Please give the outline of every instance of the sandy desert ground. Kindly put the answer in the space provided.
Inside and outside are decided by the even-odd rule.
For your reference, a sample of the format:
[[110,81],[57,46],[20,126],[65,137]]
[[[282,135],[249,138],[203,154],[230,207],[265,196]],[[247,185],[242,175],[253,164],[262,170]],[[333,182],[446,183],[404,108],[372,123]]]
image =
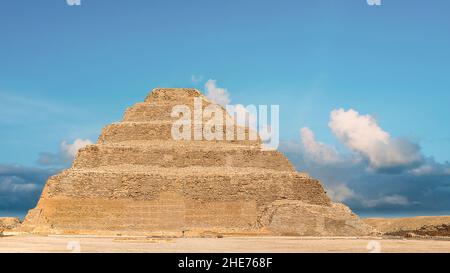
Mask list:
[[259,253],[263,252],[284,253],[298,253],[311,252],[316,253],[331,252],[335,253],[344,252],[369,253],[374,252],[389,253],[393,252],[412,253],[416,252],[423,253],[429,252],[450,253],[450,240],[414,240],[371,238],[310,238],[288,237],[254,237],[198,238],[179,238],[169,239],[129,237],[88,237],[66,236],[13,236],[0,238],[0,253],[11,252],[18,253],[38,252],[53,253],[95,253],[99,252],[116,253],[181,253],[185,252],[192,253]]

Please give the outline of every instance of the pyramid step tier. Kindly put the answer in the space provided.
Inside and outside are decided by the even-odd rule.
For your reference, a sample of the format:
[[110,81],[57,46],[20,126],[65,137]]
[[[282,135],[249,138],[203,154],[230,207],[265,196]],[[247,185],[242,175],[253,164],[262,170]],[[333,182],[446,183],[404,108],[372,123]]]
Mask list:
[[137,122],[157,120],[164,121],[173,121],[177,119],[171,117],[172,109],[179,104],[169,105],[156,105],[148,103],[139,103],[134,106],[127,109],[124,116],[123,121],[126,122]]
[[170,105],[179,104],[192,104],[194,98],[199,98],[205,102],[210,103],[208,99],[199,91],[195,89],[185,88],[155,88],[146,98],[144,103],[149,103],[157,105],[163,105],[172,104]]
[[178,168],[145,167],[132,165],[119,165],[121,166],[103,167],[88,170],[78,169],[70,169],[57,176],[52,177],[46,187],[43,194],[47,198],[53,198],[61,196],[76,198],[100,198],[115,199],[128,198],[132,200],[156,200],[161,193],[169,191],[178,193],[186,198],[206,202],[221,201],[254,200],[261,204],[269,203],[281,199],[301,200],[308,203],[315,204],[328,205],[330,202],[319,182],[306,176],[291,172],[277,172],[263,169],[253,168],[198,167]]
[[[78,198],[68,197],[60,197],[41,200],[40,205],[34,210],[30,212],[26,224],[29,229],[38,226],[50,226],[54,232],[62,231],[69,234],[73,231],[85,234],[107,234],[111,232],[115,234],[123,232],[129,234],[136,233],[150,235],[159,235],[155,232],[179,231],[180,232],[193,229],[204,229],[208,230],[215,229],[253,229],[257,224],[258,212],[255,201],[203,202],[185,198],[180,194],[164,192],[155,200],[139,200],[135,201],[127,199],[83,198],[81,203]],[[39,208],[45,206],[45,211]],[[179,236],[182,234],[174,234]]]
[[182,142],[168,141],[163,142],[149,142],[133,143],[118,145],[91,145],[80,150],[76,159],[73,165],[76,168],[91,168],[124,164],[144,165],[166,167],[186,167],[193,166],[216,167],[224,166],[233,167],[252,167],[270,169],[281,171],[295,171],[295,169],[286,157],[277,151],[266,151],[250,146],[242,146],[223,143],[216,143],[214,144],[201,142],[196,144]]
[[[101,144],[105,144],[137,140],[137,141],[154,140],[174,140],[172,133],[173,122],[155,121],[153,122],[126,122],[114,123],[104,128],[99,138],[98,143]],[[203,127],[196,128],[192,124],[191,129],[190,140],[212,142],[225,142],[242,145],[254,145],[258,146],[262,144],[259,139],[255,140],[249,139],[250,131],[247,127],[243,129],[244,134],[242,140],[237,137],[241,129],[234,126],[232,127],[220,126],[223,136],[222,140],[206,140],[203,133]],[[233,136],[230,141],[226,139],[226,133],[229,132]],[[200,135],[200,140],[195,139],[194,130]]]
[[[194,116],[206,122],[216,117],[212,114],[205,114],[208,112],[204,111],[209,107],[210,103],[203,103],[200,108],[194,106],[193,101],[189,104],[180,104],[175,102],[170,104],[159,105],[148,103],[139,103],[127,109],[124,115],[123,120],[125,122],[136,122],[159,121],[169,121],[173,122],[177,120],[182,117],[189,117],[190,113],[190,119],[193,120]],[[214,106],[214,108],[210,108],[210,110],[217,110],[222,113],[222,120],[224,123],[226,118],[230,119],[226,122],[232,122],[231,116],[228,115],[227,111],[219,106]],[[184,114],[180,114],[176,109],[189,109],[189,112],[181,112]],[[182,106],[184,108],[174,108],[178,106]],[[174,116],[171,116],[173,112]]]

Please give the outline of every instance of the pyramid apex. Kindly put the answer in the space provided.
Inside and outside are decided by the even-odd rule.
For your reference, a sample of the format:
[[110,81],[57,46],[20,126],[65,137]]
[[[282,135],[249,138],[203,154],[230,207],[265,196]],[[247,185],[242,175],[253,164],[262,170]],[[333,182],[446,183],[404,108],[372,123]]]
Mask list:
[[152,91],[147,97],[145,101],[148,102],[155,100],[174,100],[186,98],[203,97],[202,93],[198,90],[193,88],[156,88],[152,90]]

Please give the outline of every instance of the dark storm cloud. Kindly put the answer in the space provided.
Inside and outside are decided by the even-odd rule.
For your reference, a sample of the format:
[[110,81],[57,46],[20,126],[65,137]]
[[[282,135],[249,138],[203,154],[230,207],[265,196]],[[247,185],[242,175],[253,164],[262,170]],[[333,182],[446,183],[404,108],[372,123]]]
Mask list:
[[0,211],[7,212],[25,212],[35,206],[38,200],[43,187],[48,178],[57,172],[58,170],[34,168],[17,165],[0,165]]
[[329,195],[344,202],[357,212],[361,213],[368,212],[393,213],[412,213],[416,212],[429,213],[444,211],[450,211],[450,163],[441,164],[436,162],[431,158],[423,158],[422,163],[411,165],[407,168],[403,166],[387,172],[386,169],[372,169],[367,161],[347,158],[341,161],[326,162],[326,163],[310,159],[304,150],[304,146],[298,142],[284,142],[280,147],[281,151],[291,160],[298,170],[308,172],[314,177],[320,179],[330,193]]

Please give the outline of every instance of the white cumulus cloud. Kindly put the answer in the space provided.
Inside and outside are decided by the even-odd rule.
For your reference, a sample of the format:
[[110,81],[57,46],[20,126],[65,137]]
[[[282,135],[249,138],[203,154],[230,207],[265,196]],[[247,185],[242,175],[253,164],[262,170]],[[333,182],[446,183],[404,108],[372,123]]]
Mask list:
[[230,97],[230,96],[227,89],[221,88],[217,86],[217,81],[212,79],[210,79],[205,83],[205,87],[207,92],[207,98],[211,100],[212,102],[223,106],[227,105],[231,102]]
[[304,152],[309,160],[313,160],[317,163],[325,164],[336,163],[343,161],[337,150],[333,147],[323,143],[317,141],[314,134],[312,130],[306,127],[305,127],[300,130],[302,145],[303,143]]
[[77,154],[78,150],[87,146],[87,145],[91,145],[94,143],[88,139],[85,140],[81,139],[76,139],[72,144],[68,143],[65,141],[64,140],[61,144],[61,150],[65,157],[69,158],[70,159],[74,159]]
[[369,115],[362,115],[352,109],[347,111],[343,109],[339,109],[331,112],[329,126],[336,137],[350,149],[360,154],[368,160],[372,168],[377,169],[386,169],[412,166],[421,162],[423,157],[420,151],[420,147],[416,144],[404,139],[394,138],[380,127],[374,118]]

